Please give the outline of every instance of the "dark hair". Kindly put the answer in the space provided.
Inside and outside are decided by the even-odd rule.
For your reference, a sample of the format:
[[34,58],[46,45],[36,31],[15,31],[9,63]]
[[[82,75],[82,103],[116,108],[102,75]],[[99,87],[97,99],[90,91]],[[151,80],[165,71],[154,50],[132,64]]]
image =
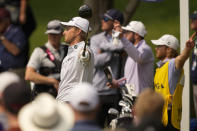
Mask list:
[[12,113],[16,115],[23,106],[31,101],[31,91],[30,87],[27,86],[25,82],[26,81],[21,80],[21,81],[13,83],[7,86],[3,92],[3,102],[6,109],[7,110]]

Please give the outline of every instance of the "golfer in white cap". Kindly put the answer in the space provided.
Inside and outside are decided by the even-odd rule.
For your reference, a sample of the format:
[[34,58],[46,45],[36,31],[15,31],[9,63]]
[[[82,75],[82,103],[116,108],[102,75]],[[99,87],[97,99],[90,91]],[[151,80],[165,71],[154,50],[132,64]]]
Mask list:
[[[154,86],[153,85],[153,80],[154,74],[153,76],[154,68],[154,56],[151,49],[148,45],[144,39],[144,38],[147,33],[146,29],[143,23],[139,21],[132,21],[125,27],[120,28],[120,25],[114,25],[115,29],[124,32],[124,37],[120,38],[123,44],[124,50],[127,52],[128,56],[125,66],[124,71],[124,76],[126,79],[127,83],[133,85],[135,90],[136,95],[137,95],[145,88]],[[117,87],[117,81],[114,80],[114,85],[111,87]]]
[[154,79],[154,85],[155,91],[160,93],[164,96],[165,102],[163,116],[162,120],[164,125],[170,130],[180,130],[180,126],[182,105],[182,99],[183,79],[183,69],[182,69],[185,62],[188,58],[192,49],[194,46],[193,38],[195,34],[193,34],[191,38],[186,42],[186,46],[182,53],[178,56],[177,55],[177,51],[179,47],[179,43],[177,39],[177,38],[172,35],[167,34],[156,40],[152,40],[152,44],[156,45],[156,56],[160,61],[157,63],[158,67],[156,70],[156,73]]
[[61,23],[65,28],[65,32],[64,30],[63,34],[65,37],[65,42],[69,44],[68,54],[67,55],[64,59],[62,65],[60,76],[60,82],[58,92],[57,100],[64,102],[66,101],[70,101],[70,96],[69,98],[70,91],[77,83],[82,82],[87,82],[92,83],[93,74],[93,70],[94,58],[93,54],[89,47],[87,46],[85,51],[85,55],[83,54],[85,42],[87,35],[89,23],[89,21],[83,18],[79,17],[74,17],[73,19],[68,22],[61,22]]

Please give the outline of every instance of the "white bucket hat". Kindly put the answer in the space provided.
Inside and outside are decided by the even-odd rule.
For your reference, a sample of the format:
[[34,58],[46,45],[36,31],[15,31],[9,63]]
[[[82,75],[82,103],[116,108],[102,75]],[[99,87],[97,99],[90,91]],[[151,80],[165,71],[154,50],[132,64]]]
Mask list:
[[178,50],[179,46],[179,42],[177,38],[175,36],[167,34],[164,35],[157,40],[151,40],[151,42],[155,45],[165,45],[175,50]]
[[20,127],[22,130],[23,131],[69,131],[73,126],[74,120],[74,116],[71,108],[65,103],[59,103],[51,96],[48,94],[44,93],[40,95],[31,103],[30,103],[23,107],[19,113],[19,114],[18,118]]
[[87,19],[80,17],[73,17],[75,18],[71,18],[73,19],[68,22],[62,22],[60,23],[64,26],[72,26],[76,27],[80,29],[86,33],[88,32],[89,21]]
[[49,22],[47,26],[47,30],[46,30],[45,34],[61,34],[63,32],[63,28],[59,20],[53,20]]
[[128,25],[124,27],[123,25],[122,29],[124,30],[131,31],[138,34],[143,37],[147,34],[147,33],[146,29],[143,23],[139,21],[131,21]]
[[[72,90],[70,94],[71,100],[69,102],[74,109],[78,111],[91,111],[95,109],[99,102],[98,94],[96,88],[91,85],[88,83],[80,83],[76,85]],[[88,105],[83,105],[80,103],[82,103],[84,102]]]

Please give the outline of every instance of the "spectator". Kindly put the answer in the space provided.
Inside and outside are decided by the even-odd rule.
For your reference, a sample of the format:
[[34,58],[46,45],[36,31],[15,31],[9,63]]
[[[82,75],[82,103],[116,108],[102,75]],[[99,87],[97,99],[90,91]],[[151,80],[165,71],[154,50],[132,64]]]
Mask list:
[[29,4],[29,0],[3,0],[1,1],[0,2],[0,6],[6,8],[10,13],[11,17],[11,21],[13,24],[21,26],[22,29],[25,35],[26,41],[27,43],[25,47],[26,59],[26,63],[28,62],[29,44],[29,39],[33,31],[35,30],[36,26],[36,21],[35,21],[33,13]]
[[10,20],[10,14],[6,9],[2,8],[0,8],[0,34],[1,32],[0,39],[0,54],[1,52],[0,59],[0,72],[6,71],[9,70],[15,71],[19,71],[25,67],[25,56],[24,52],[25,48],[24,48],[26,43],[24,35],[20,28],[13,25]]
[[[195,41],[195,45],[194,50],[192,54],[192,62],[191,67],[192,65],[191,70],[191,77],[193,89],[194,106],[195,108],[196,118],[197,116],[197,66],[196,68],[197,64],[197,39]],[[194,13],[190,15],[190,19],[192,20],[191,23],[190,27],[193,31],[197,32],[197,11],[194,11]],[[197,38],[197,36],[195,36],[196,38]]]
[[86,46],[86,49],[84,53],[84,50],[85,42],[87,35],[89,25],[89,21],[83,18],[79,17],[74,17],[73,19],[68,22],[62,22],[61,24],[65,26],[64,37],[65,35],[65,42],[69,44],[68,54],[64,59],[63,61],[60,76],[61,74],[61,80],[59,86],[57,100],[64,102],[69,101],[70,101],[70,92],[73,87],[79,82],[87,82],[92,83],[93,73],[93,68],[94,56],[92,52],[88,46]]
[[63,103],[59,103],[51,96],[49,94],[43,93],[38,96],[33,103],[30,103],[23,107],[19,113],[19,114],[18,118],[20,127],[22,131],[70,131],[71,127],[72,128],[74,121],[74,116],[72,110],[67,104]]
[[124,19],[123,14],[119,11],[115,9],[109,9],[103,16],[101,22],[101,28],[103,32],[102,32],[91,37],[90,42],[90,46],[94,53],[95,58],[94,65],[94,67],[93,86],[97,88],[101,102],[101,106],[102,106],[97,118],[100,126],[104,128],[104,123],[106,119],[107,119],[109,125],[109,119],[110,118],[106,118],[108,110],[112,107],[114,108],[118,108],[119,96],[117,89],[112,89],[105,85],[108,81],[103,70],[106,66],[110,66],[112,70],[114,76],[112,76],[116,79],[120,78],[121,62],[121,54],[123,47],[121,42],[119,40],[118,44],[114,44],[114,40],[112,37],[113,23],[118,23],[123,24]]
[[[124,72],[124,76],[126,79],[127,83],[133,85],[135,90],[136,95],[138,95],[144,88],[151,87],[153,86],[153,82],[154,64],[154,57],[153,53],[151,49],[146,43],[147,42],[143,39],[147,33],[147,32],[143,23],[139,21],[131,21],[126,27],[122,27],[122,29],[120,27],[118,24],[113,27],[122,32],[123,29],[124,35],[124,36],[121,40],[123,44],[124,49],[127,53],[129,57],[127,59],[125,66]],[[117,81],[114,81],[113,84],[114,87],[118,84]]]
[[134,107],[135,111],[134,110],[135,114],[134,123],[135,125],[133,130],[140,131],[150,130],[151,128],[151,131],[164,131],[165,128],[163,127],[162,122],[162,115],[164,103],[164,100],[162,96],[158,93],[149,88],[150,89],[145,89],[139,96],[136,102]]
[[4,89],[2,97],[3,98],[3,102],[2,100],[6,113],[6,114],[8,118],[9,127],[7,131],[20,131],[20,129],[18,123],[17,116],[19,111],[23,106],[31,101],[31,92],[30,88],[26,85],[25,81],[22,81],[22,80],[18,82],[15,82],[9,85]]
[[63,59],[67,53],[67,47],[61,43],[61,41],[63,29],[61,26],[60,21],[56,20],[53,20],[48,23],[47,27],[47,31],[45,32],[48,36],[48,42],[43,46],[34,49],[34,50],[29,61],[27,66],[26,71],[25,79],[35,83],[34,87],[33,88],[34,95],[37,95],[38,93],[45,92],[51,93],[54,97],[56,97],[59,84],[60,77],[61,63]]
[[8,116],[6,115],[6,111],[4,107],[3,100],[3,92],[7,86],[8,87],[10,84],[15,83],[20,81],[20,80],[19,76],[14,73],[10,72],[3,72],[5,73],[0,73],[0,84],[1,82],[0,87],[0,124],[2,128],[1,130],[0,128],[0,131],[3,131],[8,130],[9,126],[8,120]]
[[[101,131],[101,129],[96,125],[95,120],[99,105],[99,100],[96,88],[91,85],[87,83],[79,83],[79,84],[75,86],[71,92],[70,96],[71,96],[70,104],[74,111],[75,117],[75,123],[73,129],[70,131]],[[79,94],[80,91],[80,96]]]
[[164,96],[165,102],[165,104],[163,110],[163,114],[162,121],[165,126],[167,126],[168,130],[173,131],[180,130],[180,126],[182,105],[182,99],[183,79],[183,69],[182,69],[185,62],[189,56],[191,51],[194,46],[193,38],[195,34],[193,34],[191,38],[186,42],[186,46],[182,53],[178,56],[177,57],[177,52],[179,45],[177,38],[172,35],[164,35],[160,38],[157,40],[152,40],[152,44],[156,45],[156,56],[160,61],[157,63],[158,67],[156,70],[156,72],[154,80],[154,88],[156,92],[160,93]]

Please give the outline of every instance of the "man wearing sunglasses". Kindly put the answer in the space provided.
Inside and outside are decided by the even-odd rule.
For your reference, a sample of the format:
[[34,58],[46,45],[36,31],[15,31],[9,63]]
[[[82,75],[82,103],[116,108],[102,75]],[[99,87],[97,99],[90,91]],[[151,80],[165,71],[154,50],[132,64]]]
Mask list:
[[101,23],[101,28],[102,32],[91,37],[90,42],[90,46],[94,53],[95,58],[94,61],[94,69],[93,86],[97,88],[101,101],[102,106],[99,114],[98,121],[100,126],[103,127],[107,115],[108,109],[112,107],[117,108],[119,99],[117,94],[117,89],[111,89],[105,85],[108,81],[106,75],[105,77],[104,69],[106,66],[110,66],[112,70],[114,76],[112,77],[116,78],[120,78],[121,70],[121,52],[123,48],[123,47],[120,41],[119,41],[117,45],[114,44],[112,34],[113,36],[113,27],[114,23],[116,23],[123,24],[123,20],[124,20],[123,14],[119,11],[115,9],[110,9],[102,16]]

